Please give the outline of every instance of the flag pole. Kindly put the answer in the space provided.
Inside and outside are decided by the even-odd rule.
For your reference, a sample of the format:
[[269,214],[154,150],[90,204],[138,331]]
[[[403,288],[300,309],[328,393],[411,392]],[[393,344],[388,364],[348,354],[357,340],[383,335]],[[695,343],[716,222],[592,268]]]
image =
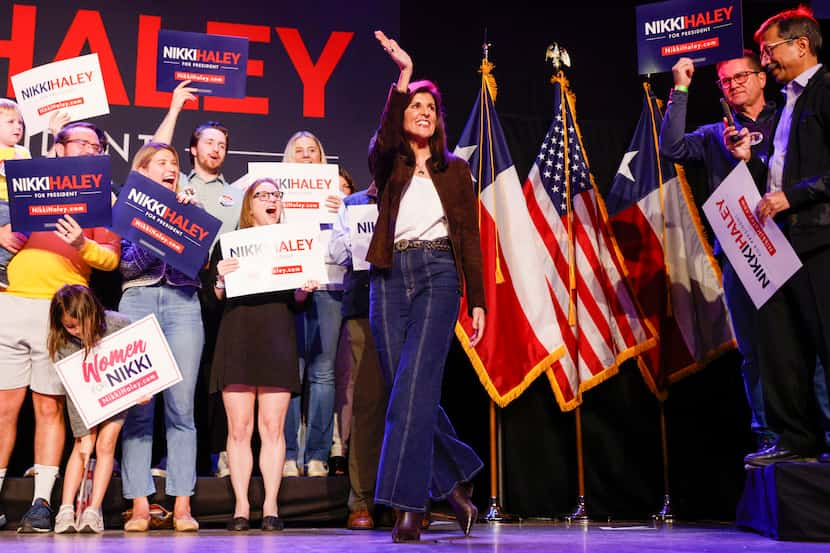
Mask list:
[[[588,509],[585,499],[584,455],[583,449],[581,409],[578,405],[575,410],[575,426],[577,457],[578,487],[577,506],[573,512],[562,517],[563,520],[570,522],[584,523],[589,521]],[[555,42],[546,49],[545,62],[550,61],[554,70],[554,75],[551,79],[551,83],[558,79],[563,79],[562,67],[571,67],[571,60],[566,49]],[[575,291],[574,275],[573,244],[573,237],[569,238],[569,264],[571,268],[571,282],[569,286],[570,297],[569,306],[569,324],[575,324],[575,299],[573,295]],[[570,231],[570,205],[569,207],[569,235]],[[561,104],[564,110],[565,101]],[[566,178],[566,184],[570,179]]]
[[501,422],[500,410],[497,410],[496,404],[491,399],[489,416],[490,422],[490,496],[488,510],[483,519],[487,522],[514,522],[518,519],[514,515],[504,512],[500,504],[499,499],[501,494],[502,468],[502,446],[501,433],[502,429]]
[[671,523],[674,521],[669,484],[669,462],[667,438],[667,429],[665,411],[665,401],[659,401],[660,409],[660,420],[661,442],[663,469],[664,494],[662,507],[660,511],[651,516],[656,521]]
[[[500,410],[497,411],[495,402],[491,398],[489,414],[490,454],[490,494],[488,510],[483,519],[488,522],[512,522],[516,520],[515,516],[504,512],[499,502],[502,471],[502,456],[501,423]],[[495,80],[492,74],[493,65],[489,60],[489,51],[492,46],[487,40],[487,33],[485,28],[482,49],[483,58],[480,68],[482,83],[482,96],[487,88],[493,101],[495,102],[496,90]],[[496,259],[496,283],[503,283],[504,279],[499,264],[499,257],[497,252]],[[481,105],[483,110],[486,103],[482,101]],[[496,246],[498,249],[498,242],[496,238]],[[480,160],[480,164],[485,161]]]

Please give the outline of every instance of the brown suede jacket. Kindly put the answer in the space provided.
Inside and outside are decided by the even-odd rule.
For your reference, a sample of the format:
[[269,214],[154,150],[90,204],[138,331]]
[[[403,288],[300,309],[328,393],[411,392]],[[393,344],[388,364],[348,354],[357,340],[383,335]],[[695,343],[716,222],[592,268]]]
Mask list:
[[[370,152],[370,162],[379,197],[379,214],[366,259],[376,268],[386,269],[392,266],[395,226],[403,190],[414,174],[414,162],[407,159],[404,134],[402,129],[403,113],[408,103],[408,95],[393,88],[387,101],[376,140]],[[473,307],[485,308],[483,284],[481,273],[481,255],[477,216],[477,206],[471,174],[467,163],[458,157],[448,153],[446,168],[437,171],[429,162],[427,167],[448,221],[449,235],[460,283],[465,291],[470,313]]]

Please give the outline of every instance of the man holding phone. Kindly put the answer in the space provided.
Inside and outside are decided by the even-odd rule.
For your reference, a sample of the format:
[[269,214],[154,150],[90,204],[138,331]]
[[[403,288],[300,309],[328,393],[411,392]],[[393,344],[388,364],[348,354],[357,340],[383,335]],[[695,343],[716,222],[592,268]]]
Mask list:
[[[717,188],[737,163],[722,142],[726,116],[719,122],[702,126],[690,133],[685,133],[687,106],[694,68],[693,60],[683,57],[672,68],[674,85],[662,124],[659,140],[660,153],[675,162],[702,161],[705,165],[710,192]],[[733,118],[729,123],[733,122],[738,129],[747,128],[750,134],[752,155],[767,156],[775,123],[775,103],[765,101],[763,89],[766,83],[766,75],[756,54],[750,50],[745,50],[742,57],[721,62],[716,66],[718,78],[715,84],[720,88]],[[774,443],[776,436],[767,425],[761,379],[757,355],[757,311],[726,257],[720,255],[724,291],[742,361],[742,373],[752,417],[751,425],[759,451]],[[716,243],[715,251],[720,254],[720,247]]]

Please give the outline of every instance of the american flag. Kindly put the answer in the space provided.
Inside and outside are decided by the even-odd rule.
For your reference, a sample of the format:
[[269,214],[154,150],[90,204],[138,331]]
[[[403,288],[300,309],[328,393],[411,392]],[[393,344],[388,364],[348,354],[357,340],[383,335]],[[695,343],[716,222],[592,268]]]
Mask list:
[[656,341],[637,305],[626,281],[616,246],[611,237],[604,206],[593,182],[573,108],[575,101],[566,79],[561,74],[554,78],[554,119],[523,188],[531,219],[544,243],[544,257],[540,260],[549,282],[558,328],[564,341],[565,353],[547,373],[561,408],[566,411],[580,405],[582,392],[613,376],[622,362],[654,346]]

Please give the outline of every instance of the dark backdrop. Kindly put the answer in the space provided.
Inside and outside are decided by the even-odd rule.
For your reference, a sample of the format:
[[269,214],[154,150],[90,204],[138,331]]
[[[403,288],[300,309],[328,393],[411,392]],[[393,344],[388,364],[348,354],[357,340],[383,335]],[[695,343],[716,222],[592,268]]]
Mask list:
[[[577,113],[595,181],[600,189],[607,189],[630,139],[642,106],[641,77],[636,74],[636,48],[634,43],[634,1],[612,3],[512,1],[484,3],[460,0],[453,2],[400,1],[400,42],[414,56],[416,78],[433,78],[444,91],[449,137],[452,146],[462,130],[480,85],[477,73],[486,28],[499,89],[496,106],[519,174],[526,175],[550,122],[552,100],[548,81],[551,69],[543,63],[545,49],[553,40],[569,50],[574,67],[566,73],[577,96]],[[685,519],[733,520],[734,508],[743,485],[742,455],[754,448],[739,370],[739,356],[732,352],[674,386],[665,405],[670,456],[670,481],[676,514]],[[641,518],[659,509],[663,497],[659,405],[643,383],[634,365],[625,365],[618,376],[587,393],[582,409],[588,506],[597,517]],[[572,510],[577,495],[573,413],[560,413],[546,378],[540,379],[501,412],[504,430],[504,506],[509,510],[525,516],[550,517]],[[364,156],[369,130],[376,121],[388,83],[396,78],[394,67],[375,52],[350,61],[348,77],[339,83],[341,89],[362,91],[373,107],[361,107],[354,96],[336,106],[338,115],[345,109],[369,122],[343,129],[324,125],[320,120],[298,116],[295,74],[282,72],[283,79],[255,84],[259,94],[275,94],[270,88],[293,88],[293,99],[288,107],[294,114],[275,119],[266,130],[273,137],[271,151],[279,151],[294,128],[307,127],[324,137],[327,145],[365,182]],[[143,2],[123,4],[125,11],[140,9],[169,17],[168,10],[180,13],[179,5],[195,6],[213,20],[289,25],[308,12],[320,17],[321,25],[302,27],[304,32],[343,30],[332,13],[338,13],[364,34],[381,23],[376,19],[379,2],[341,3],[342,8],[334,12],[330,3],[305,4],[237,2],[228,16],[228,2],[206,1],[200,3]],[[488,452],[488,399],[460,348],[453,347],[445,376],[444,403],[462,438],[468,440],[488,463],[476,482],[476,501],[483,507],[489,495],[487,470],[489,470]],[[689,128],[719,118],[713,67],[698,68],[692,88]],[[751,45],[751,33],[766,17],[795,3],[744,1],[745,44]],[[21,428],[11,473],[18,474],[31,462],[31,432]],[[232,129],[235,137],[262,136],[262,120],[244,115]],[[118,9],[119,3],[105,2],[37,2],[37,4]],[[151,133],[164,110],[146,109],[141,131]],[[660,97],[665,97],[671,85],[671,75],[655,75],[650,79]],[[199,30],[205,17],[199,15],[195,23],[181,14],[174,20],[182,30]],[[700,198],[700,168],[690,168],[692,184]],[[325,139],[331,136],[348,136],[349,140],[332,145]],[[0,22],[0,38],[8,37],[8,23]],[[355,36],[369,49],[371,36]],[[0,13],[8,13],[10,2],[0,3]],[[768,96],[776,97],[775,85],[768,87]],[[55,50],[57,38],[44,38]],[[272,47],[280,47],[272,31]],[[257,12],[249,7],[268,5]],[[0,76],[6,71],[0,58]]]

